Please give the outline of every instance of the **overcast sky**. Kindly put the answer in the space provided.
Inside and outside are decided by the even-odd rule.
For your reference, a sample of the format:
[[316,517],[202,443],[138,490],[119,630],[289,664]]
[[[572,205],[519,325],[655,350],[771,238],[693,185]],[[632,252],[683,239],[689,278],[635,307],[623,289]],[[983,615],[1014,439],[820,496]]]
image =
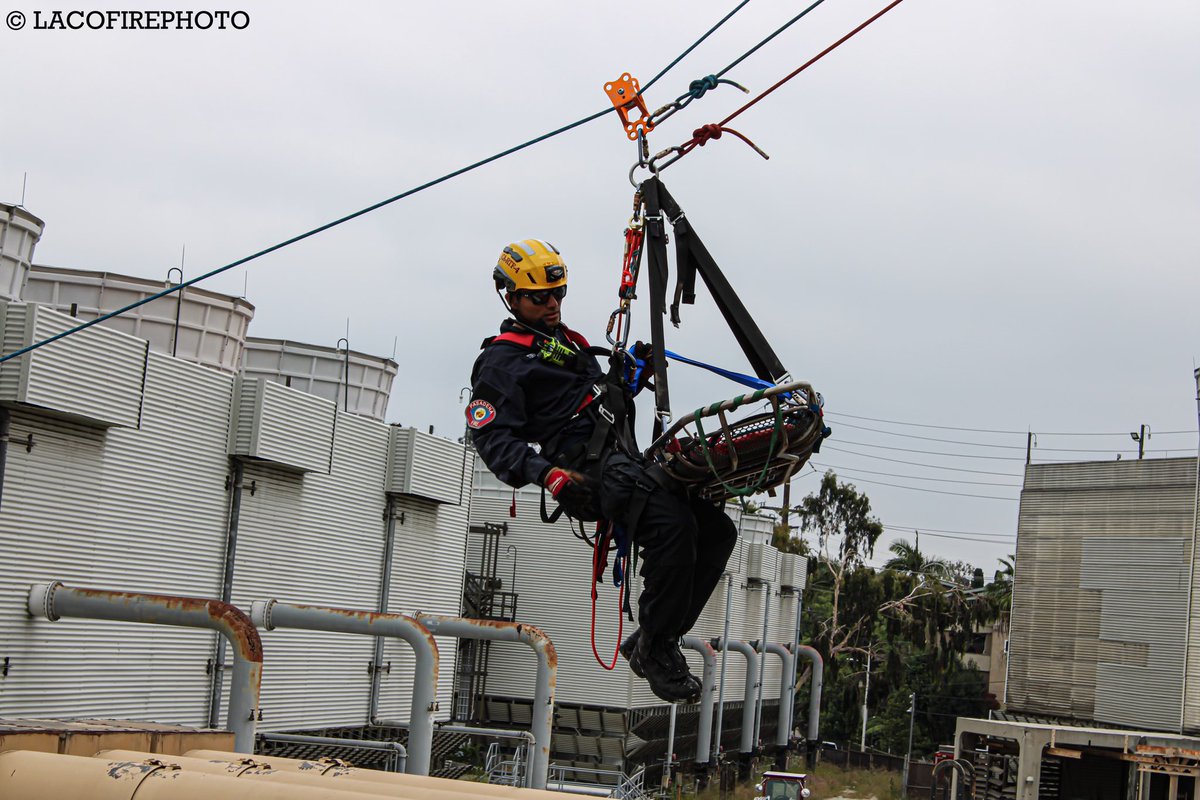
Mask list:
[[[1131,3],[1054,0],[908,0],[733,124],[771,155],[767,162],[731,136],[697,150],[662,176],[792,372],[822,390],[834,436],[814,463],[835,469],[867,493],[889,532],[880,546],[920,528],[922,549],[992,568],[1013,548],[1026,430],[1038,432],[1035,461],[1137,457],[1128,431],[1151,426],[1149,457],[1195,453],[1200,227],[1200,5],[1191,0]],[[602,84],[628,70],[645,82],[735,5],[658,0],[629,5],[578,2],[244,3],[251,24],[242,31],[34,30],[31,12],[70,9],[11,0],[31,21],[19,32],[0,25],[7,72],[0,140],[0,201],[18,202],[27,171],[26,207],[48,223],[34,262],[163,278],[187,245],[185,272],[192,277],[606,107]],[[209,281],[208,288],[248,296],[257,308],[251,334],[333,345],[347,330],[354,349],[397,358],[400,368],[388,417],[455,436],[463,424],[459,395],[479,346],[503,316],[488,277],[501,247],[516,238],[543,237],[561,248],[571,269],[566,321],[597,341],[614,302],[635,150],[611,115]],[[829,0],[727,76],[760,92],[885,5],[885,0]],[[805,6],[797,2],[754,0],[647,93],[651,109],[686,91],[689,80],[720,69]],[[679,352],[745,370],[739,350],[702,293],[668,341]],[[723,86],[666,122],[650,138],[654,150],[686,141],[694,127],[721,119],[747,97]],[[735,387],[682,365],[671,372],[677,410],[736,394]],[[811,470],[794,484],[797,499],[819,482]],[[105,8],[158,8],[129,0]],[[914,427],[916,423],[1014,434]],[[944,537],[988,533],[987,542]]]

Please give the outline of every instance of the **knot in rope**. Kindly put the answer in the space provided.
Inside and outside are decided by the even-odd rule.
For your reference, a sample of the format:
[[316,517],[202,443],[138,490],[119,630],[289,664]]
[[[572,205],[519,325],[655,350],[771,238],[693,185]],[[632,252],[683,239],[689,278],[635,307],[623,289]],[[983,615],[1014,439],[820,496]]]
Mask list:
[[720,139],[725,129],[721,126],[717,124],[708,124],[700,127],[693,131],[693,142],[703,147],[709,140]]
[[708,90],[715,89],[718,85],[718,78],[714,74],[710,74],[701,78],[691,81],[688,94],[694,99],[701,99]]

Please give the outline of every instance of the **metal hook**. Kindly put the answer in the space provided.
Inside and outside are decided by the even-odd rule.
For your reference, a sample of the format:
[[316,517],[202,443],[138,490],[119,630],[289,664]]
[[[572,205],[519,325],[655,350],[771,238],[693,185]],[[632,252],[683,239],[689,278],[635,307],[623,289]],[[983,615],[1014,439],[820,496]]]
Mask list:
[[336,347],[342,349],[344,343],[344,349],[345,353],[344,360],[343,380],[344,394],[344,403],[343,410],[348,412],[348,406],[349,388],[348,384],[349,376],[350,351],[348,338],[344,337],[338,340]]
[[[177,351],[178,337],[181,315],[181,306],[184,289],[181,288],[176,292],[177,300],[175,318],[173,332],[171,356],[176,356]],[[167,277],[167,284],[171,283],[173,273],[178,272],[179,278],[175,285],[183,284],[184,280],[184,274],[181,267],[173,267],[168,270]]]
[[[651,158],[648,165],[650,172],[656,175],[673,164],[689,152],[680,146],[672,146],[661,151]],[[658,160],[673,153],[676,155],[660,165],[656,164]]]

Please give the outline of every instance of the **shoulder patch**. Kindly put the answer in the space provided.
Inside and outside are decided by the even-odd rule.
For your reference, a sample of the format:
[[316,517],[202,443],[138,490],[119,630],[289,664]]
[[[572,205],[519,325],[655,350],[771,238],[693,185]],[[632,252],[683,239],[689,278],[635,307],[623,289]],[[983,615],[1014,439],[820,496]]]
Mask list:
[[467,406],[466,410],[467,426],[473,429],[478,429],[484,427],[495,419],[496,415],[496,411],[493,405],[485,400],[479,399],[475,399]]

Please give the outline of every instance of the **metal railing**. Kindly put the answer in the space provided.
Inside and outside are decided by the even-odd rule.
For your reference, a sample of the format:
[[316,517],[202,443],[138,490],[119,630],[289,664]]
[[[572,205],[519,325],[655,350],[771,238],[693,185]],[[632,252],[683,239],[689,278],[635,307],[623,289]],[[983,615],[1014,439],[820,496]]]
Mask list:
[[486,757],[484,770],[489,783],[519,787],[526,785],[527,762],[524,757],[525,749],[520,747],[511,757],[506,757],[502,751],[498,742],[492,742],[489,746]]
[[[569,793],[574,786],[584,786],[611,789],[608,797],[623,800],[641,800],[650,797],[644,787],[645,765],[629,776],[619,770],[568,765],[550,764],[546,789]],[[593,777],[595,780],[566,780],[567,773],[583,774]]]

